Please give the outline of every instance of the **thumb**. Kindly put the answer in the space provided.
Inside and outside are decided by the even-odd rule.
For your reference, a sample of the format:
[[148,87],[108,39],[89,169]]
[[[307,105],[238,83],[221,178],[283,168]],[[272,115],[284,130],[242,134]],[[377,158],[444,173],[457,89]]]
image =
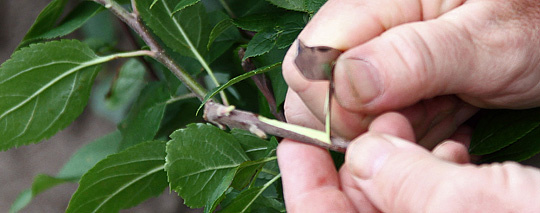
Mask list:
[[[540,101],[537,95],[540,90],[538,83],[540,76],[537,71],[540,56],[535,48],[539,42],[529,36],[530,30],[518,30],[520,25],[528,22],[530,14],[517,11],[506,1],[479,1],[464,4],[435,19],[404,24],[391,28],[381,35],[363,44],[348,50],[340,57],[335,66],[335,77],[336,97],[342,106],[350,111],[376,113],[411,105],[421,100],[448,94],[456,94],[469,103],[481,107],[509,107],[520,108],[537,106]],[[510,14],[520,18],[516,20],[502,19]],[[540,11],[540,5],[531,9]]]
[[514,163],[495,164],[484,166],[460,165],[441,160],[432,155],[427,151],[412,143],[396,137],[380,134],[368,133],[355,140],[349,147],[346,154],[346,164],[356,183],[374,205],[383,212],[526,212],[531,212],[535,209],[540,209],[540,203],[536,201],[540,195],[540,171]]

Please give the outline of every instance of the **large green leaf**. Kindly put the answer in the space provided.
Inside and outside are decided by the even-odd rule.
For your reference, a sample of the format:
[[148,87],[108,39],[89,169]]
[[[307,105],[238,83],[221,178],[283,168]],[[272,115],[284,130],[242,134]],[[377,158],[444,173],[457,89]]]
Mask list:
[[236,138],[214,126],[206,124],[191,124],[184,129],[178,130],[171,135],[172,140],[168,143],[167,150],[167,158],[166,169],[171,187],[185,200],[185,204],[191,207],[201,207],[208,203],[212,203],[224,193],[227,187],[220,187],[221,190],[217,191],[217,187],[224,184],[228,186],[233,181],[230,177],[231,172],[235,172],[239,165],[245,161],[249,160]]
[[515,161],[522,161],[527,159],[539,153],[540,153],[540,127],[536,127],[526,135],[519,139],[513,143],[493,153],[481,157],[481,162],[486,163],[492,162]]
[[27,33],[23,39],[21,43],[17,49],[19,49],[27,46],[31,43],[37,39],[35,38],[55,27],[56,22],[61,15],[68,0],[53,0],[43,9],[36,19],[36,20]]
[[158,131],[166,108],[166,102],[170,97],[166,84],[163,81],[158,83],[149,83],[145,89],[144,88],[134,105],[128,114],[126,119],[119,124],[118,128],[122,134],[122,141],[120,147],[121,150],[145,141],[152,140]]
[[3,150],[40,141],[53,135],[60,130],[68,126],[82,111],[87,103],[92,84],[98,70],[96,65],[112,59],[108,57],[98,57],[83,43],[73,40],[64,40],[32,45],[14,53],[11,59],[5,62],[0,68],[0,150]]
[[150,9],[152,1],[144,0],[136,0],[137,7],[143,19],[157,36],[169,47],[175,51],[187,56],[196,57],[198,53],[203,58],[208,51],[206,47],[211,29],[208,23],[208,18],[204,6],[200,3],[187,7],[173,15],[173,10],[179,1],[172,0],[160,0]]
[[471,154],[480,155],[492,153],[510,145],[528,134],[540,125],[540,108],[534,108],[536,109],[522,110],[496,110],[488,111],[479,122],[472,137],[469,150]]
[[130,208],[151,197],[161,194],[167,186],[166,172],[164,171],[166,142],[152,141],[143,143],[125,150],[117,154],[112,155],[101,161],[93,168],[86,173],[81,179],[79,187],[73,196],[67,208],[66,212],[116,212],[122,209]]

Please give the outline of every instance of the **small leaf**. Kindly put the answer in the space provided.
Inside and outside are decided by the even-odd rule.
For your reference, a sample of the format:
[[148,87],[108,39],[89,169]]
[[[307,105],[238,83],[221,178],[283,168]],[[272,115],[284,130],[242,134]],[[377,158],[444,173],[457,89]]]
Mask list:
[[268,156],[269,148],[273,148],[273,144],[266,140],[260,138],[247,131],[238,129],[232,129],[231,133],[240,143],[242,147],[247,155],[251,160],[258,160]]
[[278,38],[278,33],[271,29],[269,30],[264,30],[260,32],[259,32],[249,41],[243,60],[247,58],[258,56],[262,55],[268,52],[275,46],[277,38]]
[[64,18],[58,25],[58,26],[40,35],[34,37],[31,39],[50,39],[60,37],[68,34],[78,29],[91,18],[105,9],[105,8],[98,4],[92,1],[83,1]]
[[17,212],[21,210],[29,204],[34,197],[42,192],[47,190],[53,187],[64,183],[69,182],[69,180],[50,176],[42,174],[35,176],[31,188],[22,192],[17,198],[12,205],[9,212]]
[[228,185],[232,182],[232,178],[225,178],[231,171],[235,172],[240,164],[248,159],[236,138],[214,126],[206,124],[192,124],[183,129],[178,130],[171,135],[171,140],[167,146],[167,157],[166,170],[168,175],[170,186],[174,190],[185,200],[185,204],[193,208],[203,207],[206,204],[214,203],[214,199],[221,197],[221,194],[225,193],[226,187],[221,187],[219,191],[215,189],[222,184]]
[[191,6],[201,1],[199,0],[180,0],[173,10],[172,15],[173,15],[178,12],[182,10],[187,7]]
[[11,207],[9,212],[16,212],[22,209],[29,204],[34,197],[46,190],[60,184],[64,183],[75,182],[79,180],[81,176],[94,166],[96,163],[111,154],[116,153],[121,137],[120,132],[116,131],[114,132],[86,145],[78,150],[62,168],[58,174],[54,177],[46,175],[39,175],[35,177],[31,188],[26,190],[21,193]]
[[161,194],[167,186],[166,173],[164,172],[165,156],[165,142],[152,141],[143,143],[125,150],[117,154],[112,155],[101,161],[93,168],[86,173],[81,179],[79,187],[73,196],[67,208],[66,212],[117,212],[121,209],[130,208],[151,197]]
[[301,11],[307,11],[307,10],[304,6],[304,0],[267,0],[271,3],[279,7],[290,10]]
[[267,162],[271,161],[275,161],[277,159],[274,155],[274,157],[270,157],[253,161],[247,161],[243,163],[239,166],[238,170],[235,175],[234,179],[231,185],[234,189],[240,190],[248,186],[249,183],[253,180],[257,173],[261,170],[263,166],[265,166]]
[[75,152],[70,158],[68,162],[64,164],[64,165],[57,175],[57,178],[67,179],[78,180],[90,169],[95,166],[95,164],[104,159],[108,156],[117,152],[119,147],[120,142],[122,137],[119,131],[117,130],[94,141],[84,146]]
[[480,120],[472,137],[469,150],[471,154],[478,155],[489,154],[508,146],[526,135],[540,125],[540,108],[534,108],[536,109],[522,110],[495,110],[489,111],[490,114],[486,115]]
[[209,199],[208,199],[204,209],[204,213],[209,213],[214,212],[217,207],[220,203],[225,197],[225,193],[222,192],[224,192],[228,189],[235,176],[237,170],[233,169],[223,176],[221,183],[214,189],[214,192]]
[[221,212],[226,213],[230,212],[233,213],[248,212],[249,209],[254,202],[260,197],[263,192],[279,178],[282,176],[278,175],[276,176],[261,187],[253,187],[243,191],[234,199],[232,203],[225,207]]
[[205,103],[217,94],[223,90],[245,79],[255,75],[267,72],[271,70],[275,67],[281,65],[281,61],[277,63],[273,64],[265,67],[259,68],[255,70],[245,73],[232,79],[219,87],[214,88],[212,91],[208,92],[198,109],[197,113],[198,115],[199,110],[203,107]]
[[53,28],[54,28],[56,22],[61,15],[68,0],[53,0],[41,11],[36,20],[27,33],[17,48],[20,49],[27,46],[36,40],[35,38]]
[[87,103],[92,84],[98,70],[96,65],[108,61],[112,58],[98,57],[83,43],[73,40],[57,41],[32,45],[14,53],[11,59],[0,66],[0,150],[3,150],[40,141],[53,135],[60,130],[68,126],[82,111]]
[[120,145],[121,150],[145,141],[152,140],[158,131],[166,108],[166,102],[170,97],[167,87],[163,81],[158,83],[149,83],[143,90],[132,108],[128,114],[126,119],[119,124],[118,128],[122,134],[122,141]]
[[531,131],[526,135],[519,139],[517,141],[506,147],[493,153],[482,156],[481,161],[483,163],[499,162],[510,161],[522,161],[527,159],[539,153],[540,153],[540,127],[536,127],[535,129]]
[[129,59],[122,67],[119,72],[110,91],[109,96],[106,100],[106,105],[111,109],[117,109],[120,107],[130,103],[139,94],[141,90],[144,85],[145,69],[143,64],[136,59]]
[[228,29],[234,25],[232,21],[232,19],[224,19],[217,24],[215,26],[212,30],[210,34],[210,36],[207,47],[209,49],[216,38]]

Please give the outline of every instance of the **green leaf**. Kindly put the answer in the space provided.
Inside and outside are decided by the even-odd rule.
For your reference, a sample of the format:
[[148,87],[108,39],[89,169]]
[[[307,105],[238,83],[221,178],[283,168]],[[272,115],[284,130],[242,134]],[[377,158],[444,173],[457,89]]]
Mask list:
[[125,150],[117,154],[112,155],[101,161],[93,168],[86,173],[81,179],[79,187],[73,196],[67,208],[66,212],[117,212],[121,209],[130,208],[151,197],[161,194],[167,186],[166,174],[164,170],[166,142],[151,141],[143,143]]
[[78,150],[73,154],[69,160],[62,168],[56,176],[58,178],[73,180],[78,180],[89,170],[93,167],[100,161],[104,159],[108,156],[117,152],[119,148],[120,142],[122,138],[121,133],[117,130],[100,138],[84,146]]
[[480,155],[489,154],[508,146],[526,135],[540,125],[540,108],[534,108],[536,109],[522,110],[495,110],[489,111],[489,113],[480,120],[472,137],[469,150],[471,154]]
[[240,190],[246,187],[254,178],[261,169],[265,166],[267,162],[272,161],[274,161],[278,158],[275,156],[271,157],[270,157],[253,161],[247,161],[243,163],[239,166],[238,170],[231,185],[234,189]]
[[304,0],[304,8],[308,11],[312,13],[314,13],[318,11],[320,7],[321,7],[325,4],[327,0]]
[[226,213],[230,212],[233,213],[248,212],[251,206],[261,195],[264,191],[278,179],[282,176],[278,175],[276,176],[261,187],[253,187],[243,191],[235,198],[233,202],[224,208],[221,212]]
[[58,185],[69,181],[70,180],[59,178],[53,177],[48,175],[40,174],[35,177],[31,188],[22,192],[17,198],[10,208],[10,212],[17,212],[21,210],[28,205],[35,196],[48,189]]
[[241,17],[250,15],[266,13],[271,12],[275,12],[282,11],[284,10],[273,5],[269,2],[265,0],[249,0],[249,4],[246,3],[246,0],[229,0],[226,2],[230,5],[229,6],[233,12],[237,17]]
[[173,10],[178,1],[171,0],[160,0],[150,9],[151,1],[145,0],[136,0],[137,7],[142,18],[159,38],[169,47],[175,51],[184,55],[196,58],[198,53],[202,58],[207,54],[207,46],[210,30],[208,23],[208,18],[204,6],[200,3],[193,5],[173,14]]
[[111,109],[117,109],[120,107],[130,103],[140,92],[144,85],[145,69],[144,65],[136,59],[130,59],[123,65],[118,74],[114,82],[106,100],[106,105]]
[[204,209],[204,213],[209,213],[214,212],[217,207],[220,203],[225,197],[225,193],[224,193],[229,187],[235,176],[237,169],[233,169],[228,172],[228,173],[224,175],[221,182],[214,190],[214,192],[208,200],[207,198],[207,204],[206,204]]
[[223,184],[229,185],[232,181],[232,178],[225,178],[231,171],[235,172],[240,164],[250,159],[248,159],[236,138],[214,126],[206,124],[192,124],[183,129],[178,130],[171,135],[171,139],[167,146],[167,155],[166,172],[167,170],[170,186],[184,199],[185,204],[193,208],[197,208],[213,202],[216,197],[221,197],[221,194],[225,193],[226,188],[222,187],[218,192],[215,188]]
[[118,128],[122,134],[122,141],[120,147],[121,150],[145,141],[152,140],[158,131],[166,108],[166,102],[170,97],[166,84],[162,81],[157,83],[150,83],[144,88],[139,97],[123,122],[119,124]]
[[245,30],[259,32],[265,29],[272,28],[276,25],[278,20],[281,20],[281,17],[285,16],[288,13],[281,12],[279,13],[269,13],[259,14],[248,16],[238,18],[234,20],[233,21],[233,25],[234,24],[238,27]]
[[68,34],[78,29],[91,18],[105,9],[105,8],[98,4],[92,1],[83,1],[64,18],[58,25],[58,26],[40,35],[33,37],[33,39],[50,39],[60,37]]
[[[218,27],[218,24],[223,24],[222,21],[226,20],[230,20],[229,16],[220,10],[208,14],[210,26],[214,26],[212,33],[211,31],[207,47],[209,50],[207,57],[206,57],[208,62],[211,63],[220,57],[225,56],[229,54],[223,54],[227,51],[230,51],[232,46],[236,43],[240,43],[243,39],[239,32],[237,28],[233,27],[229,27],[224,29],[217,29],[220,28],[224,28],[225,26]],[[212,69],[217,69],[214,62]],[[222,31],[223,32],[218,32],[213,30]]]
[[37,39],[35,38],[48,31],[54,27],[56,22],[61,15],[68,0],[53,0],[41,11],[36,20],[27,33],[17,48],[20,49],[27,46]]
[[493,153],[482,156],[481,161],[483,163],[497,162],[512,161],[522,161],[527,159],[539,153],[540,153],[540,127],[537,127],[510,145],[505,147],[504,148]]
[[279,7],[290,10],[301,11],[307,11],[307,10],[304,5],[304,0],[266,0],[273,4]]
[[247,131],[238,129],[232,129],[231,133],[240,143],[242,147],[247,155],[251,160],[258,160],[268,156],[269,149],[275,148],[271,142],[262,139],[258,137]]
[[63,167],[58,174],[54,177],[46,175],[39,175],[35,177],[31,188],[24,191],[20,194],[10,208],[10,212],[16,212],[22,209],[29,204],[34,197],[48,189],[63,183],[75,182],[79,180],[81,176],[94,166],[98,162],[111,154],[116,153],[121,137],[119,131],[116,131],[86,145],[78,150]]
[[173,15],[178,12],[186,8],[187,7],[191,6],[201,1],[199,0],[180,0],[173,10]]
[[247,58],[258,56],[262,55],[270,51],[275,45],[278,37],[278,33],[272,29],[268,29],[270,30],[264,30],[260,32],[259,32],[249,41],[243,60]]
[[199,110],[203,107],[205,103],[217,94],[228,87],[229,87],[245,79],[255,75],[267,72],[271,70],[275,67],[281,65],[281,61],[277,63],[273,64],[265,67],[259,68],[255,70],[245,73],[232,79],[219,87],[214,88],[212,91],[208,92],[206,96],[199,107],[198,111],[197,109],[197,115]]
[[68,126],[82,111],[87,103],[92,84],[98,70],[96,65],[113,59],[109,57],[98,57],[83,43],[73,40],[57,41],[32,45],[14,53],[11,59],[5,62],[0,68],[0,150],[5,150],[9,148],[32,143],[50,137],[60,130]]
[[207,47],[209,49],[216,38],[228,29],[233,26],[234,26],[232,19],[224,19],[215,25],[210,34],[210,36]]

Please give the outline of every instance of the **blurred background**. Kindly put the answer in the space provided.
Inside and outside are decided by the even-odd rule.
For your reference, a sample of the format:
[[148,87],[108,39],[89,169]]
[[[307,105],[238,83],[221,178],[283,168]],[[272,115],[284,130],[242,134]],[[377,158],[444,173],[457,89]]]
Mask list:
[[[35,145],[25,146],[0,153],[0,212],[8,212],[10,206],[20,192],[30,187],[35,176],[39,174],[55,175],[74,152],[84,145],[116,129],[114,114],[105,115],[88,107],[83,113],[73,124],[50,139]],[[41,10],[48,4],[50,0],[0,0],[0,62],[7,60],[19,43]],[[77,188],[77,184],[63,184],[37,196],[22,212],[63,212],[67,205],[72,194]],[[182,205],[182,201],[174,192],[170,194],[167,188],[161,197],[151,199],[137,207],[123,212],[200,212],[196,210],[190,210]],[[123,43],[128,39],[120,39],[116,37],[123,34],[114,30],[120,28],[114,18],[108,17],[106,13],[102,13],[97,19],[111,20],[112,25],[106,26],[99,26],[103,32],[85,32],[89,33],[102,33],[105,39],[113,39],[116,47],[125,50],[132,49],[130,44]],[[524,162],[524,164],[540,166],[540,155]],[[105,67],[112,70],[119,69],[119,65],[112,64]],[[89,100],[91,105],[93,100]]]
[[[84,145],[116,129],[115,122],[107,119],[102,115],[87,107],[80,117],[70,126],[51,138],[38,144],[21,147],[0,153],[0,212],[8,212],[11,205],[20,192],[30,187],[35,176],[39,174],[55,175],[74,152]],[[41,11],[51,0],[0,0],[0,64],[8,59],[36,18]],[[37,196],[22,212],[64,212],[71,196],[77,188],[77,184],[64,184],[53,188]],[[161,197],[150,199],[141,205],[123,212],[192,212],[182,205],[182,201],[173,191],[171,195],[167,188]],[[117,47],[126,50],[131,48],[130,44],[121,44],[122,39],[116,39],[122,32],[107,32],[107,30],[116,29],[109,26],[103,26],[105,36],[115,40]],[[103,19],[111,18],[113,24],[119,25],[115,20],[103,13],[97,19]],[[106,69],[119,69],[119,65],[111,64]],[[75,5],[67,5],[72,8]]]

